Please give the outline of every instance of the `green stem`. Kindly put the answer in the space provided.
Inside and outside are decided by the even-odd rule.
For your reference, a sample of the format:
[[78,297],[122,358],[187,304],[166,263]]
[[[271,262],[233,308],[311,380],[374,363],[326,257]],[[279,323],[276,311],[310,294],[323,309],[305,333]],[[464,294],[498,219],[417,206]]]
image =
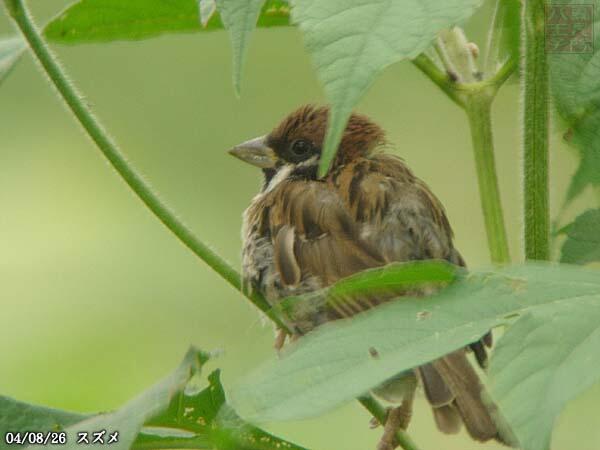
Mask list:
[[524,192],[524,216],[525,258],[536,260],[549,260],[549,231],[550,227],[549,210],[548,165],[548,74],[545,50],[545,4],[543,0],[525,0],[522,10],[524,62],[523,118]]
[[422,53],[412,60],[412,63],[422,72],[427,76],[454,102],[461,107],[464,107],[464,100],[460,95],[456,88],[456,83],[452,80],[448,74],[439,69],[437,65],[425,54]]
[[483,91],[476,95],[472,95],[465,104],[465,108],[469,121],[476,165],[480,196],[491,257],[494,263],[504,264],[510,262],[510,258],[506,231],[504,222],[495,164],[491,117],[491,103],[494,96]]
[[[375,417],[380,424],[384,425],[387,418],[387,410],[370,395],[366,394],[358,398],[359,402]],[[410,437],[404,430],[398,430],[396,434],[396,440],[401,447],[406,450],[419,450],[417,446]]]
[[493,74],[488,78],[482,81],[466,83],[456,83],[445,73],[426,55],[422,54],[413,60],[414,64],[438,86],[453,101],[465,110],[469,121],[476,165],[480,197],[491,258],[494,263],[505,264],[510,262],[510,257],[495,163],[491,118],[491,104],[498,90],[514,71],[517,65],[515,58],[510,58]]
[[[243,292],[239,273],[214,251],[196,237],[158,197],[150,187],[128,162],[122,153],[84,103],[74,87],[68,80],[62,69],[36,28],[23,0],[4,0],[6,8],[29,43],[30,47],[50,79],[79,122],[114,168],[141,200],[164,225],[185,245],[201,259],[233,286],[244,293],[248,299],[271,319],[279,327],[287,330],[286,326],[276,315],[266,300],[259,293],[247,294]],[[369,410],[376,410],[380,421],[385,420],[384,408],[371,398]],[[398,433],[400,444],[411,441],[404,431]],[[406,450],[417,450],[416,445],[411,447],[402,447]]]
[[[163,224],[177,236],[179,240],[233,286],[241,291],[241,281],[239,273],[207,245],[197,238],[193,233],[175,214],[152,190],[150,186],[136,170],[131,166],[123,154],[82,100],[81,96],[65,75],[62,69],[36,28],[22,0],[5,0],[6,7],[28,42],[32,50],[48,76],[66,103],[85,130],[114,168],[135,193]],[[272,315],[269,304],[257,293],[248,298],[262,311],[267,314]]]

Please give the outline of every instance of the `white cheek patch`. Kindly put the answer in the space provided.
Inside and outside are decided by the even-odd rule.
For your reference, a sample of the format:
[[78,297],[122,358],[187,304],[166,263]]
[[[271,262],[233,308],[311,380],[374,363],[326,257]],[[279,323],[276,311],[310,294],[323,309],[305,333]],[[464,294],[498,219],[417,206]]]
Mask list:
[[276,186],[289,177],[292,172],[294,167],[290,165],[283,165],[277,172],[270,181],[265,192],[266,193],[272,191]]
[[297,167],[305,167],[312,166],[317,164],[319,159],[319,155],[314,155],[314,156],[298,164]]

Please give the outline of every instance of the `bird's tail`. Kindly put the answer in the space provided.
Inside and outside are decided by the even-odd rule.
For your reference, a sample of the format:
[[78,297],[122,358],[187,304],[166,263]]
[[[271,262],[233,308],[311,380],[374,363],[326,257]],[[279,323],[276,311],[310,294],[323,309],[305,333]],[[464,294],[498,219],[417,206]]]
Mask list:
[[488,399],[479,377],[467,359],[464,350],[459,350],[418,368],[418,372],[422,382],[426,396],[432,407],[435,420],[438,427],[443,433],[457,433],[463,423],[471,438],[480,441],[486,441],[494,439],[506,445],[513,446],[515,441],[508,427],[504,425],[495,405]]

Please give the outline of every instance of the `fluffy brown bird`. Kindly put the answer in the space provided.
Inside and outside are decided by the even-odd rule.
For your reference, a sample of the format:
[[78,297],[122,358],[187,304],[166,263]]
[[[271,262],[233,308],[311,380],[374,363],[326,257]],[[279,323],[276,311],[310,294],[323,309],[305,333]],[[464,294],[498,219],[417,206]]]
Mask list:
[[[243,235],[243,275],[247,289],[260,291],[274,307],[282,298],[320,289],[357,272],[392,262],[431,259],[446,260],[463,267],[465,263],[453,244],[453,234],[443,206],[424,183],[398,157],[381,152],[385,139],[383,130],[366,116],[354,114],[350,117],[335,159],[327,176],[321,180],[316,175],[327,125],[328,108],[308,105],[295,110],[267,135],[248,141],[233,148],[230,153],[240,159],[262,169],[265,183],[244,214]],[[457,433],[463,423],[471,436],[480,442],[494,439],[505,442],[495,422],[494,406],[482,400],[483,388],[475,371],[466,358],[466,350],[459,350],[415,370],[408,376],[402,374],[389,380],[374,390],[377,395],[392,401],[401,401],[401,406],[390,410],[382,439],[377,449],[384,450],[395,448],[394,436],[397,427],[407,427],[411,414],[415,387],[420,380],[432,409],[438,428],[445,433]],[[344,311],[331,308],[314,313],[309,324],[291,323],[298,336],[323,322],[344,317]],[[489,335],[470,346],[482,367],[486,361],[485,344],[491,344]],[[382,303],[386,298],[375,298],[362,303]]]

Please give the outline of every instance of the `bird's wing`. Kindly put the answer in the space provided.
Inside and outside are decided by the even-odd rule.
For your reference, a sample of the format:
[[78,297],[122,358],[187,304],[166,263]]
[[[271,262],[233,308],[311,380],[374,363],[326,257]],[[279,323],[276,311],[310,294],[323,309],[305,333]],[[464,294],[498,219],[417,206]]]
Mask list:
[[374,248],[360,238],[359,229],[337,194],[324,183],[311,181],[286,181],[271,193],[272,197],[269,208],[268,218],[270,231],[273,241],[275,266],[284,284],[290,286],[312,277],[319,279],[321,286],[326,286],[340,279],[365,269],[382,265],[384,261]]
[[[330,182],[337,188],[355,222],[362,224],[363,236],[387,262],[432,259],[446,260],[459,266],[466,267],[465,261],[453,245],[453,233],[443,206],[426,184],[415,176],[400,158],[390,155],[380,154],[369,158],[359,159],[332,178]],[[485,366],[487,362],[486,346],[491,348],[492,338],[489,332],[482,340],[472,343],[470,347],[481,367]]]
[[405,261],[425,259],[445,259],[462,266],[464,262],[452,244],[452,231],[442,204],[422,181],[415,177],[402,160],[393,156],[381,154],[370,158],[359,159],[340,173],[337,178],[332,178],[356,222],[362,223],[364,228],[363,236],[374,244],[378,251],[388,261]]

